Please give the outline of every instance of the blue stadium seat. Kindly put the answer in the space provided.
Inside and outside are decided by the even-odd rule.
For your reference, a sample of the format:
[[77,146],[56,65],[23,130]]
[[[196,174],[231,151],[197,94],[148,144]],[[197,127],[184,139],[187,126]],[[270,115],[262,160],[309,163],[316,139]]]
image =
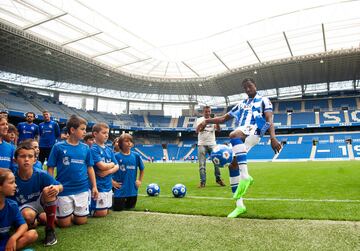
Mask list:
[[247,155],[247,159],[252,160],[271,160],[274,156],[274,152],[271,147],[271,146],[264,143],[265,142],[261,142],[257,145],[256,145],[251,149],[250,150]]
[[341,110],[342,107],[355,108],[357,107],[356,100],[354,97],[351,97],[347,98],[336,98],[332,99],[333,104],[333,108],[339,110]]
[[297,111],[301,111],[301,101],[297,100],[298,101],[283,101],[279,102],[279,108],[278,106],[279,112],[286,112],[287,110],[291,110],[295,112]]
[[184,116],[180,116],[178,120],[178,122],[177,127],[178,127],[182,128],[184,126],[184,122],[185,118]]
[[292,113],[291,115],[292,117],[291,122],[292,120],[292,125],[303,124],[315,124],[315,113],[313,112],[303,112],[301,113]]
[[323,124],[329,124],[344,123],[345,121],[344,115],[343,111],[329,111],[327,112],[320,112],[320,123]]
[[347,147],[345,143],[339,143],[323,144],[319,143],[317,146],[316,154],[315,155],[315,159],[323,159],[327,158],[331,159],[338,158],[348,158],[348,154]]
[[274,114],[274,121],[275,125],[287,125],[287,115],[288,117],[287,113],[282,113],[278,114]]
[[167,148],[169,160],[173,160],[172,159],[174,156],[175,160],[176,160],[180,159],[178,157],[180,148],[179,148],[177,144],[167,144]]
[[149,115],[148,118],[149,122],[151,127],[169,127],[171,119],[171,116],[155,115]]
[[285,159],[309,159],[311,152],[312,147],[312,143],[292,144],[287,143],[287,144],[284,145],[282,150],[279,155],[277,159]]
[[305,100],[305,110],[308,111],[313,111],[315,109],[320,109],[321,111],[325,111],[329,109],[328,102],[328,100],[326,99],[316,99],[314,100]]
[[154,160],[157,161],[162,160],[163,156],[163,149],[161,144],[154,144],[152,145],[136,145],[135,147],[139,149],[142,152],[149,157],[154,157]]

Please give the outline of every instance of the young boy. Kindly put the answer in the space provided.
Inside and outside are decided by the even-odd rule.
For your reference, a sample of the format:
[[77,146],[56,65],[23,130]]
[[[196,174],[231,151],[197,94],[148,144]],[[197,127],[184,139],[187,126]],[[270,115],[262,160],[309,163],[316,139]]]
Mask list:
[[95,139],[93,133],[87,133],[84,138],[84,143],[86,144],[91,148],[94,143],[95,143]]
[[[14,196],[17,186],[15,182],[15,178],[12,172],[8,169],[4,168],[0,168],[0,235],[0,250],[15,250],[24,248],[37,240],[38,236],[36,230],[29,230],[27,225],[19,210],[17,203],[14,201],[6,198],[6,196]],[[13,227],[17,228],[11,236],[10,234],[10,229]]]
[[93,216],[98,217],[103,217],[107,215],[109,210],[112,206],[112,198],[113,194],[112,189],[112,174],[118,171],[119,167],[116,160],[113,152],[111,148],[105,144],[108,139],[109,135],[109,128],[107,124],[103,123],[98,123],[93,126],[92,131],[96,143],[93,144],[91,148],[91,153],[95,163],[94,168],[96,176],[96,181],[99,194],[98,199],[92,199],[91,204],[91,211],[93,212]]
[[[39,154],[40,150],[39,149],[39,145],[37,141],[33,139],[27,139],[23,141],[19,144],[26,144],[26,145],[30,144],[31,146],[35,151],[35,159],[36,161],[34,165],[33,166],[34,169],[41,170],[41,171],[43,170],[43,166],[41,162],[38,159]],[[18,169],[18,167],[17,163],[13,163],[12,171],[15,173]]]
[[32,228],[37,227],[36,218],[40,213],[45,212],[46,214],[46,226],[45,230],[46,236],[44,242],[44,246],[51,246],[56,244],[57,240],[55,234],[55,220],[57,196],[63,189],[62,185],[47,173],[33,168],[33,166],[36,161],[36,154],[30,142],[22,142],[15,152],[15,160],[18,165],[18,169],[15,173],[15,178],[17,186],[14,200],[16,200],[20,208],[21,213],[29,227]]
[[40,151],[39,146],[39,142],[33,139],[27,139],[22,142],[22,143],[26,144],[30,144],[31,146],[35,151],[35,157],[36,161],[33,167],[35,168],[33,169],[43,170],[43,165],[38,159]]
[[1,116],[0,117],[0,168],[7,168],[13,170],[13,158],[15,147],[5,141],[5,136],[7,135],[8,129],[8,122],[7,117]]
[[66,141],[55,144],[50,154],[47,165],[49,174],[53,176],[55,166],[57,169],[57,175],[56,179],[63,185],[64,189],[58,196],[58,206],[56,214],[58,219],[57,224],[61,227],[68,227],[72,225],[72,223],[79,225],[86,224],[89,211],[89,200],[90,196],[89,185],[89,180],[92,187],[92,196],[96,199],[98,195],[98,191],[96,185],[96,181],[93,166],[93,161],[89,147],[79,141],[85,137],[87,121],[75,115],[72,115],[67,122],[66,126],[68,130],[69,137]]
[[12,124],[9,123],[8,126],[8,131],[5,137],[5,141],[7,141],[7,142],[15,147],[16,147],[18,139],[18,135],[19,135],[17,128]]
[[[120,152],[115,155],[115,157],[119,164],[119,169],[113,176],[114,198],[114,203],[113,210],[118,211],[126,209],[134,209],[137,201],[138,189],[141,185],[143,179],[144,173],[144,165],[139,154],[135,152],[131,151],[131,149],[133,146],[133,139],[131,135],[125,133],[120,136],[118,142]],[[137,171],[139,169],[140,173],[137,179]]]
[[63,128],[62,128],[60,132],[60,136],[56,139],[56,143],[62,142],[67,140],[69,137],[69,135],[66,127],[65,127]]

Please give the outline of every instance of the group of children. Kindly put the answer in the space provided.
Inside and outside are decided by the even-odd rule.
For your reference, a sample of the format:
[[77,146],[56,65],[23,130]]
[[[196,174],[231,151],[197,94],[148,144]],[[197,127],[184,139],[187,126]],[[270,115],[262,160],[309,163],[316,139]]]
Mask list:
[[47,170],[42,170],[42,165],[38,163],[39,148],[36,140],[30,139],[20,143],[16,149],[8,143],[3,140],[8,130],[7,117],[0,117],[0,229],[0,250],[6,249],[13,250],[20,249],[36,241],[38,237],[37,232],[34,230],[39,223],[45,224],[45,235],[44,246],[50,246],[56,244],[55,223],[60,227],[68,227],[74,224],[80,225],[86,223],[89,215],[96,217],[105,217],[111,208],[115,211],[134,208],[136,204],[138,191],[144,175],[144,166],[139,154],[130,150],[133,146],[133,137],[128,134],[122,134],[117,140],[118,153],[105,144],[109,137],[109,126],[104,123],[95,124],[92,128],[92,134],[94,141],[91,147],[81,142],[86,134],[87,121],[73,114],[68,120],[66,126],[69,137],[65,140],[57,143],[53,147],[47,161]]

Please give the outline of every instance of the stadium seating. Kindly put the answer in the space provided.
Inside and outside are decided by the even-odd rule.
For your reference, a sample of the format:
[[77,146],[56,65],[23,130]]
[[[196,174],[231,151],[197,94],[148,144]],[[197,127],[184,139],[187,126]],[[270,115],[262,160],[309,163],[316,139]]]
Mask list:
[[38,108],[33,105],[22,96],[15,92],[4,91],[0,91],[0,99],[3,105],[7,110],[12,111],[24,112],[25,113],[29,111],[32,111],[37,114],[41,114],[41,112]]
[[354,97],[350,97],[348,98],[335,98],[332,100],[333,106],[334,109],[338,109],[339,110],[344,107],[351,109],[355,109],[357,107],[355,98]]
[[287,113],[282,113],[278,114],[274,114],[274,121],[275,125],[283,125],[283,126],[287,125],[287,117],[288,117]]
[[[24,113],[28,111],[34,111],[36,115],[41,115],[42,110],[49,110],[53,117],[60,118],[65,120],[72,114],[76,114],[86,119],[89,123],[104,122],[114,126],[152,127],[169,128],[172,120],[171,116],[149,115],[147,117],[148,124],[145,123],[144,115],[130,114],[119,114],[117,115],[104,112],[90,111],[86,111],[66,106],[52,97],[41,95],[35,92],[23,91],[16,91],[5,88],[0,91],[0,107],[9,111]],[[360,111],[357,107],[357,101],[355,97],[338,97],[327,99],[310,99],[283,101],[273,101],[274,107],[278,107],[278,111],[274,115],[274,121],[276,126],[317,125],[321,125],[345,123],[360,123]],[[176,127],[181,128],[195,128],[197,117],[193,117],[179,116]],[[233,106],[226,108],[213,108],[213,112],[223,115],[225,111],[229,111]],[[222,127],[230,128],[236,126],[233,120],[229,120]],[[314,109],[321,109],[319,114],[314,113]],[[286,113],[287,110],[292,110],[291,114]],[[200,117],[201,111],[197,110]]]
[[248,151],[247,159],[250,160],[272,160],[274,155],[274,153],[271,147],[264,142],[259,142],[259,144],[250,149],[249,153]]
[[312,147],[312,143],[293,144],[289,144],[289,142],[286,143],[288,144],[283,145],[283,148],[279,155],[277,159],[279,160],[298,159],[309,159],[310,157]]
[[169,116],[154,115],[150,115],[149,117],[148,115],[148,119],[150,123],[150,127],[169,127],[170,125],[171,117]]
[[281,101],[283,102],[279,102],[279,112],[288,112],[286,111],[290,110],[294,112],[297,111],[301,111],[301,101]]
[[326,99],[318,99],[314,100],[306,100],[305,103],[305,110],[308,111],[313,111],[315,109],[320,109],[321,111],[325,111],[329,109],[328,102],[328,100]]
[[330,144],[323,143],[319,143],[317,146],[315,157],[315,159],[348,159],[348,154],[347,147],[345,143],[335,143],[337,142]]
[[163,150],[162,145],[158,144],[155,144],[151,145],[135,145],[135,148],[139,149],[140,151],[146,155],[146,156],[151,158],[154,157],[154,160],[157,161],[162,160],[163,156]]
[[314,112],[302,112],[300,113],[292,113],[291,116],[291,123],[292,125],[303,124],[315,124],[315,117]]
[[343,111],[329,111],[327,112],[320,112],[320,123],[323,124],[330,124],[343,123],[345,122],[344,113]]

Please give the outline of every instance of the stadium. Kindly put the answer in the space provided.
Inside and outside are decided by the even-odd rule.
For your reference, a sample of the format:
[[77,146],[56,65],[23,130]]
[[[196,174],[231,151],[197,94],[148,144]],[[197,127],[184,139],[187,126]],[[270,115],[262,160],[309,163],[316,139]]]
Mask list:
[[[123,6],[115,1],[96,1],[74,0],[62,1],[0,0],[0,109],[8,114],[10,123],[15,125],[25,120],[25,114],[30,111],[36,114],[36,124],[43,121],[42,111],[47,110],[62,129],[70,116],[74,114],[88,120],[88,132],[95,123],[104,122],[110,126],[109,144],[124,132],[134,136],[134,149],[145,162],[145,175],[135,210],[112,213],[104,219],[90,218],[86,225],[57,230],[58,243],[53,250],[242,250],[359,250],[360,190],[360,1],[304,1],[298,4],[274,0],[274,6],[261,0],[252,3],[185,1],[175,3],[135,1]],[[247,154],[249,170],[255,181],[244,197],[248,212],[235,219],[225,218],[234,207],[227,168],[220,169],[226,186],[221,188],[212,180],[213,166],[209,158],[207,164],[208,185],[203,189],[199,189],[198,140],[196,130],[196,120],[202,116],[203,106],[210,106],[215,117],[228,113],[241,101],[247,98],[241,84],[247,77],[255,80],[258,93],[270,99],[273,105],[273,119],[277,138],[283,147],[277,155],[273,153],[269,132]],[[229,134],[237,128],[236,121],[232,119],[220,125],[221,129],[216,135],[217,145],[230,143]],[[178,183],[185,185],[187,190],[185,198],[173,198],[171,188]],[[146,196],[146,186],[151,183],[159,184],[161,191],[157,197]],[[45,249],[39,239],[31,248],[38,250]],[[156,27],[166,39],[155,36]],[[174,22],[177,18],[182,20],[178,25]]]

